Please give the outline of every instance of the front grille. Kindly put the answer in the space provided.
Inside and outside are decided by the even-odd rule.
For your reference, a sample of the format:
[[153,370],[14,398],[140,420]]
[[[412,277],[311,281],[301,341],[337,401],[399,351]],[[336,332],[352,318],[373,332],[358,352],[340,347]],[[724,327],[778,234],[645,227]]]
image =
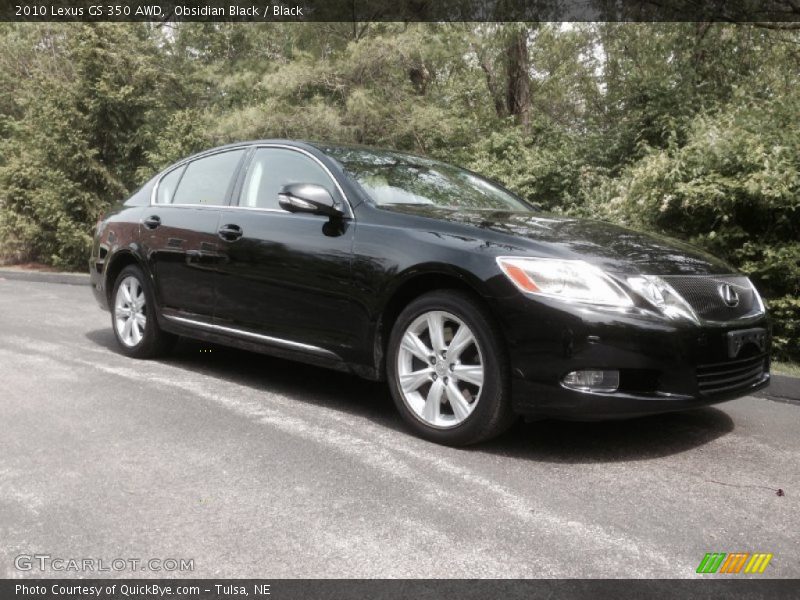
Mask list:
[[[747,278],[743,276],[666,276],[662,278],[672,286],[675,291],[683,297],[700,318],[711,321],[726,321],[743,317],[755,312],[758,308],[754,292]],[[738,305],[731,307],[724,302],[720,289],[725,284],[729,285],[737,292],[739,299]]]
[[748,358],[698,366],[696,372],[699,391],[703,395],[708,395],[733,391],[746,388],[760,381],[766,373],[766,354],[759,355]]

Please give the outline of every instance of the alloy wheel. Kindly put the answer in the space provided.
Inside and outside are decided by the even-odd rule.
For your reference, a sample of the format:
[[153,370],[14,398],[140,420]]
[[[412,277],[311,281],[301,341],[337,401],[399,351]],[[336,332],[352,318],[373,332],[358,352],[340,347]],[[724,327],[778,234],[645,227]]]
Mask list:
[[444,429],[458,426],[467,419],[477,406],[484,383],[485,370],[480,347],[474,334],[463,320],[448,312],[437,310],[424,313],[412,321],[403,334],[397,357],[397,372],[399,388],[405,403],[417,417],[427,425]]
[[141,283],[135,276],[126,276],[117,288],[114,311],[114,319],[116,331],[121,342],[130,348],[138,345],[144,336],[147,320],[145,294]]

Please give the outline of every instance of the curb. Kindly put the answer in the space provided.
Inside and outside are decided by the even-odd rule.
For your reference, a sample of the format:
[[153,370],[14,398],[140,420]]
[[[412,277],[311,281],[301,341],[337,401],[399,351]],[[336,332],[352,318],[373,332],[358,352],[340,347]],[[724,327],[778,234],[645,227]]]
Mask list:
[[74,285],[88,286],[90,283],[89,275],[82,273],[35,271],[19,269],[0,268],[0,279],[19,280],[35,282],[56,283]]
[[763,397],[772,400],[783,402],[800,403],[800,378],[784,375],[776,374],[772,373],[771,378],[770,385],[764,390],[757,392],[756,396]]

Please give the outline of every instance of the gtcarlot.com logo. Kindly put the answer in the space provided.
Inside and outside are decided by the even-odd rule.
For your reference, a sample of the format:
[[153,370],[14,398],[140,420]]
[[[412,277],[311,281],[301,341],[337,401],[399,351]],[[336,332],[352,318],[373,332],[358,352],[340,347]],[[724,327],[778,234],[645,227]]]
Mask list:
[[76,573],[97,572],[144,571],[161,572],[181,572],[194,570],[194,560],[181,558],[151,558],[147,559],[135,558],[115,558],[111,559],[93,558],[70,558],[56,557],[46,554],[22,554],[15,557],[14,562],[15,568],[20,571],[31,571],[78,572]]
[[706,553],[695,572],[703,574],[760,574],[764,572],[773,557],[772,553]]

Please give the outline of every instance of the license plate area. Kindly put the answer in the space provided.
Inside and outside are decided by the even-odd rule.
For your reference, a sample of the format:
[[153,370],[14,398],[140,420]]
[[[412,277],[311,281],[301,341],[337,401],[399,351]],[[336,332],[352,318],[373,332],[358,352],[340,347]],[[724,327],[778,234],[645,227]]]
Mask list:
[[753,344],[761,353],[765,350],[766,344],[767,333],[765,328],[753,328],[751,329],[731,331],[727,333],[727,346],[729,358],[736,358],[739,354],[743,347],[749,344]]

